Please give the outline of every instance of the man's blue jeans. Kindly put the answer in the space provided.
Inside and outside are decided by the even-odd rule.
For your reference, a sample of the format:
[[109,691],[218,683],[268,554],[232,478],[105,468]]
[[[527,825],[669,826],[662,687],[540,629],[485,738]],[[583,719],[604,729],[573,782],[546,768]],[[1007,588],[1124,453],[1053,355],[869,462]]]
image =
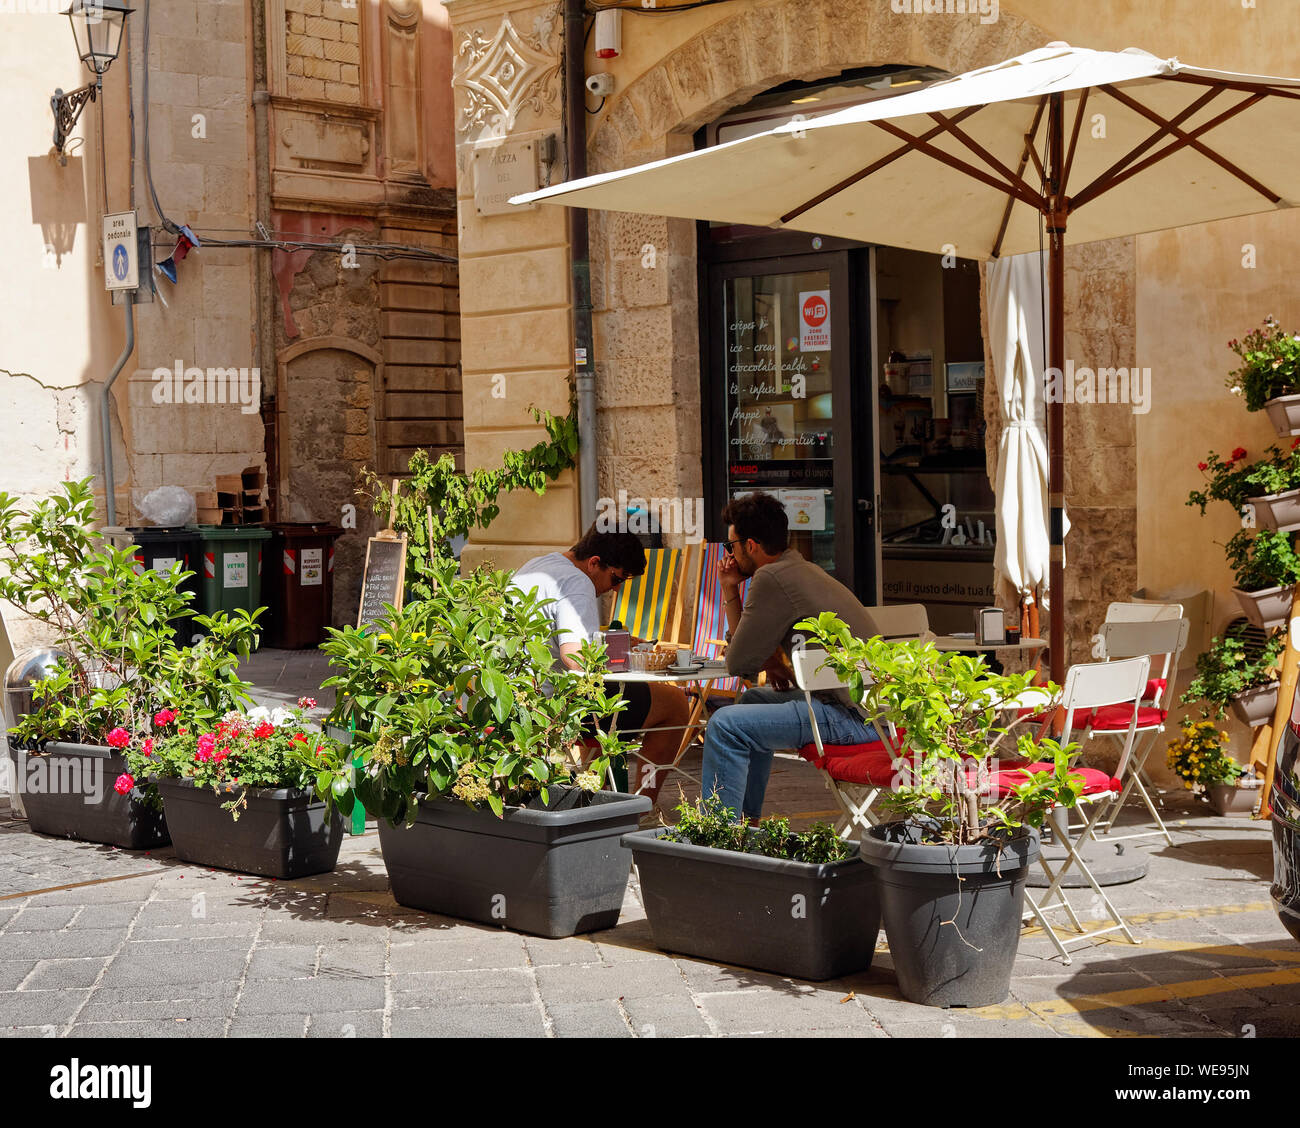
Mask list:
[[[721,707],[708,721],[704,744],[702,781],[706,798],[716,790],[724,806],[753,820],[759,819],[775,750],[794,750],[813,742],[808,706],[801,690],[780,691],[758,686],[743,693],[734,705]],[[824,744],[856,744],[877,741],[876,731],[854,710],[814,698],[812,705]]]

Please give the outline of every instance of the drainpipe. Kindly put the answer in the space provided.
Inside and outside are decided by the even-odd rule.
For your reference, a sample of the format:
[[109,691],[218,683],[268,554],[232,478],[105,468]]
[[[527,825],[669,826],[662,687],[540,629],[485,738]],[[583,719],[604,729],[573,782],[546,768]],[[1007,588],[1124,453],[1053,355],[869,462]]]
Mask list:
[[[590,273],[588,211],[582,208],[569,209],[575,386],[579,436],[579,495],[581,530],[585,532],[595,521],[597,494],[596,431],[596,404]],[[585,57],[584,0],[564,0],[564,116],[568,180],[575,180],[587,176],[585,81]]]
[[[269,102],[266,0],[252,0],[251,8],[253,40],[253,100],[256,215],[269,231],[272,227],[268,108]],[[268,387],[277,394],[276,339],[277,296],[273,273],[273,251],[269,248],[256,249],[255,292],[257,307],[257,352],[263,402],[268,398]],[[274,503],[271,519],[280,519],[284,499],[279,478],[283,470],[277,458],[273,467],[268,449],[268,470],[277,476],[271,483],[271,496]],[[275,424],[273,431],[277,450],[281,449],[279,429]],[[276,396],[277,417],[282,418],[283,407]]]
[[135,344],[134,308],[134,292],[124,291],[124,308],[126,336],[123,350],[109,376],[102,393],[101,417],[102,421],[103,467],[107,523],[109,527],[116,526],[115,487],[112,452],[111,408],[113,384],[133,353]]

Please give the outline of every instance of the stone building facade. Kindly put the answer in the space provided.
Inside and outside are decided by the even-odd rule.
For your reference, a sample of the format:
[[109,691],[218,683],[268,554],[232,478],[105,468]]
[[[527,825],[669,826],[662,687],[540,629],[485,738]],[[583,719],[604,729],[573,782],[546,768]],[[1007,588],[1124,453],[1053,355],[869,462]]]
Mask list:
[[[1225,343],[1272,313],[1288,324],[1300,323],[1300,300],[1285,273],[1300,241],[1300,222],[1294,212],[1256,216],[1191,229],[1068,248],[1066,263],[1066,354],[1104,365],[1152,367],[1157,410],[1143,416],[1120,404],[1066,412],[1066,504],[1072,527],[1066,542],[1070,661],[1086,660],[1108,603],[1142,590],[1159,596],[1208,589],[1215,594],[1212,632],[1237,615],[1229,575],[1216,544],[1230,533],[1183,506],[1187,491],[1199,485],[1196,456],[1224,441],[1223,376],[1234,364]],[[622,55],[612,60],[586,55],[586,70],[612,73],[615,92],[586,114],[590,173],[619,169],[693,150],[699,130],[784,83],[817,81],[862,67],[911,66],[957,74],[1056,41],[1115,50],[1133,46],[1219,68],[1280,75],[1295,72],[1282,13],[1245,7],[1211,13],[1176,3],[1142,7],[1110,2],[1073,8],[1040,0],[1003,0],[993,23],[974,15],[899,13],[886,1],[845,4],[834,0],[747,0],[652,16],[624,11]],[[565,209],[543,206],[509,215],[475,214],[474,153],[509,140],[560,135],[558,6],[494,0],[445,0],[452,21],[455,73],[467,463],[489,465],[504,447],[535,441],[528,404],[558,405],[568,396],[572,342]],[[596,211],[590,214],[598,410],[598,493],[692,498],[707,492],[704,478],[700,234],[694,222]],[[538,551],[566,546],[579,529],[578,499],[567,479],[543,499],[513,498],[490,529],[473,537],[466,559],[512,566]],[[1243,446],[1267,446],[1267,423],[1238,410],[1232,421]],[[514,87],[484,77],[519,57],[527,61]],[[486,390],[503,373],[518,392],[493,400]],[[1242,270],[1240,250],[1248,242],[1262,251],[1250,270]],[[561,167],[538,169],[541,184],[565,178]],[[989,456],[995,458],[996,427],[989,427]]]

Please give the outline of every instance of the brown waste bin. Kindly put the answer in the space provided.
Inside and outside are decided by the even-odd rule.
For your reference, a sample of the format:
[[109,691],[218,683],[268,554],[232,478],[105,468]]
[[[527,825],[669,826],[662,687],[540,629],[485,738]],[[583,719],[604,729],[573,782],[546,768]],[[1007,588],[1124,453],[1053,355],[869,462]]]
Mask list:
[[344,530],[329,524],[304,522],[280,522],[269,526],[272,535],[268,563],[263,576],[264,594],[269,610],[263,645],[284,649],[316,648],[326,638],[325,629],[330,625],[332,613],[334,541]]

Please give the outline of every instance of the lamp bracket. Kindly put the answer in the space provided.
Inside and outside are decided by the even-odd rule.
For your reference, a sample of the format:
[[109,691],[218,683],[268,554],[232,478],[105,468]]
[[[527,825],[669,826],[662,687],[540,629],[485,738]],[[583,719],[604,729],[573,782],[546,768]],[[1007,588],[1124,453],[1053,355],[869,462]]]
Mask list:
[[58,88],[49,100],[55,121],[53,136],[54,149],[65,162],[64,149],[69,135],[75,126],[87,102],[95,102],[97,95],[97,83],[92,83],[66,94]]

